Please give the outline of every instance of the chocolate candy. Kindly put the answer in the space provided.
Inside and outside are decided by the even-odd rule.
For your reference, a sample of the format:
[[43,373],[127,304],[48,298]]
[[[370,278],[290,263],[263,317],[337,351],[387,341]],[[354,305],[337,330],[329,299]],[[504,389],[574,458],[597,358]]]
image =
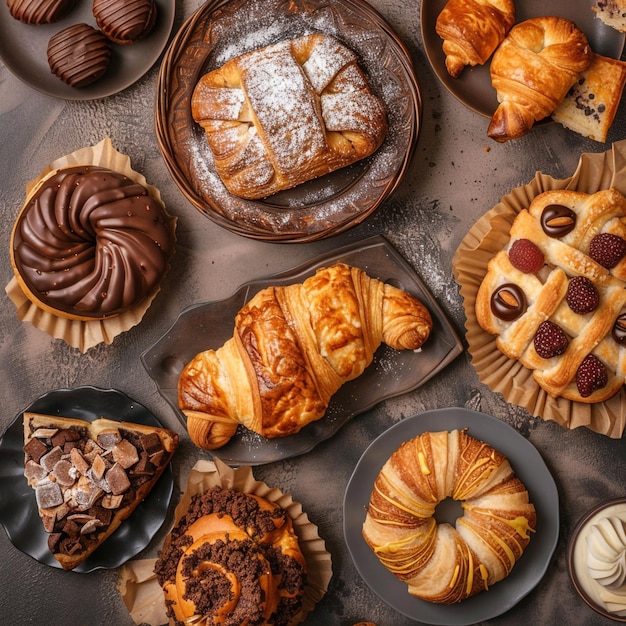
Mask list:
[[111,56],[111,43],[100,31],[85,23],[80,23],[68,27],[55,34],[49,41],[47,49],[48,63],[53,74],[72,87],[80,88],[91,84],[103,76],[108,68]]
[[145,37],[152,31],[156,22],[157,8],[154,0],[93,0],[93,13],[99,28],[111,40],[121,45],[131,44]]
[[12,17],[24,23],[36,25],[47,24],[56,22],[65,16],[74,6],[76,0],[7,0],[7,4]]
[[576,224],[576,213],[571,209],[562,205],[551,204],[545,207],[541,215],[541,225],[544,232],[549,236],[555,238],[562,238],[574,229]]
[[517,318],[526,310],[527,306],[525,295],[519,286],[512,283],[508,283],[502,285],[496,289],[492,295],[490,303],[493,314],[504,321],[511,321]]
[[626,312],[622,312],[617,318],[614,324],[612,332],[612,336],[615,341],[619,344],[626,344]]

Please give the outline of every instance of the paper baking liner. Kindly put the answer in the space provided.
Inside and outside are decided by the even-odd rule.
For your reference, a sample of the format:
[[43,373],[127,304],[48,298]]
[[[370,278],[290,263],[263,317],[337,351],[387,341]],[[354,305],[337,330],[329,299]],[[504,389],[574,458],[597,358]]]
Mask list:
[[569,429],[582,426],[613,438],[620,438],[623,434],[626,415],[626,396],[623,388],[609,400],[602,403],[588,404],[552,397],[532,379],[532,372],[517,361],[506,357],[496,348],[496,337],[482,330],[476,321],[475,310],[476,295],[486,273],[489,260],[508,243],[510,228],[517,214],[528,206],[534,197],[547,190],[568,189],[591,193],[613,187],[626,196],[626,140],[614,144],[611,150],[603,153],[582,155],[575,172],[570,178],[558,180],[539,172],[527,185],[514,189],[474,224],[457,249],[452,262],[453,275],[460,286],[466,318],[466,338],[472,361],[480,380],[495,392],[501,393],[506,401],[521,406],[535,416],[554,421]]
[[[186,489],[174,513],[174,527],[187,511],[193,495],[203,492],[216,485],[246,493],[254,494],[276,503],[286,510],[292,521],[307,568],[307,578],[303,599],[303,619],[325,595],[332,576],[331,556],[326,550],[324,540],[319,537],[317,526],[310,522],[301,505],[293,501],[292,497],[255,479],[251,467],[245,466],[233,469],[218,459],[214,461],[198,460],[189,474]],[[155,626],[168,623],[163,592],[153,572],[156,559],[128,561],[120,570],[118,589],[135,623]],[[168,545],[170,538],[168,534],[163,546]]]
[[[4,289],[16,307],[18,318],[22,321],[29,322],[34,326],[55,338],[62,339],[71,346],[85,352],[99,343],[111,344],[116,336],[128,330],[139,323],[150,306],[160,289],[158,288],[137,306],[116,316],[102,319],[86,320],[71,320],[44,310],[28,299],[22,289],[14,276]],[[159,189],[148,184],[144,176],[132,169],[129,157],[117,151],[113,146],[110,138],[105,138],[98,144],[80,149],[56,160],[43,169],[37,178],[26,184],[26,194],[28,198],[47,176],[60,169],[79,165],[92,165],[106,167],[122,174],[145,187],[151,196],[163,203]],[[166,213],[174,231],[176,219]]]

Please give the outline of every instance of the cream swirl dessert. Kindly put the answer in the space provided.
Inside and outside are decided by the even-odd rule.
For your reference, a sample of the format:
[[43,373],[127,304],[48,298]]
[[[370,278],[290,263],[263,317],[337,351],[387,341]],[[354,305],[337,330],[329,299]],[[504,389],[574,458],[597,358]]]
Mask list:
[[613,590],[623,587],[626,579],[626,530],[623,522],[619,517],[611,516],[602,519],[590,528],[590,532],[587,538],[587,563],[591,577],[603,586]]
[[587,604],[606,617],[626,617],[626,499],[611,501],[593,510],[580,522],[572,538],[570,549],[569,565],[573,583],[580,595]]
[[160,200],[151,196],[144,186],[113,170],[96,166],[75,166],[54,171],[31,192],[14,225],[11,244],[11,260],[16,278],[26,296],[40,307],[61,317],[80,320],[101,319],[119,314],[133,307],[155,292],[168,266],[174,247],[173,219],[168,216]]

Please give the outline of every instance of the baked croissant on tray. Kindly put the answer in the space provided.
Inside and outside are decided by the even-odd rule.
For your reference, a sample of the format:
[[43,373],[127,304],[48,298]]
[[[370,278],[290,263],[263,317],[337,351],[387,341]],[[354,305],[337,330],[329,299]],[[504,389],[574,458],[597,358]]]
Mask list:
[[382,342],[397,350],[417,350],[425,343],[432,329],[432,318],[425,306],[407,292],[368,276],[363,270],[343,264],[337,264],[320,270],[303,282],[287,286],[270,286],[258,292],[236,315],[233,336],[218,349],[200,352],[183,369],[178,382],[178,404],[186,417],[189,434],[194,443],[203,449],[215,449],[227,444],[240,424],[269,439],[296,433],[307,424],[324,416],[332,395],[346,382],[359,376],[372,361],[376,350]]

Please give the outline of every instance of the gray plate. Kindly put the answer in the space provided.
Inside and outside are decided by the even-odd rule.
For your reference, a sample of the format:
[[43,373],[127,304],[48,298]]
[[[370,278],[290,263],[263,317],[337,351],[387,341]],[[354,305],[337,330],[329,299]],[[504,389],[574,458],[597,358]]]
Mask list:
[[53,24],[31,25],[22,23],[12,17],[5,2],[0,3],[0,57],[10,71],[25,83],[37,90],[52,96],[69,100],[89,100],[107,97],[126,89],[144,75],[155,63],[168,42],[175,16],[175,0],[156,0],[157,10],[157,23],[149,35],[134,44],[122,45],[112,44],[113,52],[110,65],[106,74],[93,84],[79,89],[71,87],[52,74],[48,65],[46,52],[49,39],[59,31],[73,24],[84,22],[98,28],[91,9],[92,0],[79,0],[73,10],[61,20]]
[[[405,419],[388,429],[369,446],[360,459],[347,486],[344,501],[344,533],[346,542],[356,567],[363,580],[388,604],[399,612],[422,623],[449,626],[465,626],[494,618],[512,608],[538,584],[546,572],[557,544],[559,532],[559,499],[556,484],[541,456],[534,446],[509,425],[489,415],[454,407],[424,412]],[[389,457],[402,443],[428,431],[432,432],[467,428],[470,435],[487,443],[505,455],[516,474],[527,488],[537,513],[536,529],[525,552],[508,577],[484,592],[454,605],[441,605],[420,600],[408,594],[406,585],[384,567],[362,538],[362,527],[374,482],[382,467]]]
[[[435,73],[441,82],[458,100],[469,108],[487,117],[491,117],[498,104],[495,91],[491,84],[488,61],[485,65],[472,68],[466,67],[459,78],[452,78],[448,73],[445,66],[445,56],[442,50],[442,40],[435,31],[436,19],[448,0],[422,0],[421,11],[421,28],[425,49],[430,63]],[[592,2],[588,0],[526,0],[516,3],[516,23],[535,17],[553,15],[570,19],[585,33],[592,48],[596,53],[619,59],[623,51],[625,35],[609,27],[594,17],[595,13],[591,9]]]
[[[24,446],[23,412],[27,411],[92,421],[100,417],[160,427],[158,420],[143,406],[117,390],[105,390],[92,387],[80,387],[72,389],[61,389],[48,392],[36,400],[17,415],[0,439],[0,522],[4,527],[10,540],[18,549],[44,564],[61,569],[61,565],[47,548],[47,535],[40,520],[34,492],[24,477]],[[86,573],[98,569],[116,568],[137,554],[148,545],[165,520],[173,490],[173,477],[170,465],[148,495],[134,511],[98,550],[72,571],[80,573]]]
[[289,458],[305,453],[332,435],[351,418],[371,408],[383,400],[418,388],[442,369],[462,352],[462,345],[454,329],[426,287],[412,269],[383,237],[375,237],[318,257],[286,273],[251,282],[242,286],[227,300],[195,305],[184,310],[174,324],[157,343],[141,355],[142,363],[156,383],[160,393],[170,403],[183,425],[187,422],[177,403],[177,384],[182,369],[197,353],[210,348],[217,349],[232,336],[235,316],[241,307],[260,290],[271,285],[285,285],[300,282],[322,267],[339,261],[366,270],[370,276],[389,282],[412,293],[426,305],[435,321],[431,336],[419,352],[397,351],[382,345],[376,353],[374,361],[360,377],[345,384],[332,399],[326,415],[321,419],[308,425],[295,435],[271,440],[265,439],[242,428],[228,444],[210,452],[229,464],[259,465]]

